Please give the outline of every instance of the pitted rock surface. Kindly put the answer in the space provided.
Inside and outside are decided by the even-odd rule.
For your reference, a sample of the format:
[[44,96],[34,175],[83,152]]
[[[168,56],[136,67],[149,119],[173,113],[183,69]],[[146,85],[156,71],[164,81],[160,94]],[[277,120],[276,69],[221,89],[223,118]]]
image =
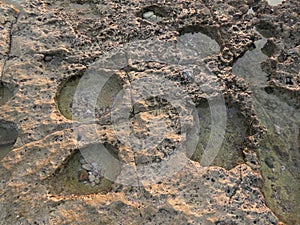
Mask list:
[[[251,89],[246,81],[232,73],[232,66],[261,37],[254,31],[254,26],[261,30],[267,27],[266,34],[271,47],[265,46],[268,56],[263,68],[269,73],[271,87],[287,93],[299,102],[299,12],[299,2],[295,0],[287,1],[278,6],[269,6],[265,1],[237,0],[220,1],[214,0],[192,1],[133,1],[77,0],[9,1],[0,1],[0,68],[1,80],[14,90],[14,97],[0,107],[0,121],[16,123],[18,138],[12,149],[0,162],[0,224],[223,224],[291,224],[299,221],[299,217],[289,221],[288,216],[274,214],[271,207],[267,206],[262,190],[263,182],[257,150],[267,131],[255,113]],[[93,68],[105,68],[118,75],[124,87],[135,78],[140,79],[139,72],[165,73],[164,78],[176,83],[194,101],[196,108],[207,97],[201,88],[204,83],[212,97],[221,92],[226,102],[236,105],[249,129],[242,148],[243,158],[236,166],[225,169],[219,166],[204,166],[185,157],[186,162],[179,171],[157,182],[148,183],[146,178],[154,176],[138,165],[152,160],[152,155],[147,152],[139,152],[140,157],[118,141],[110,117],[100,113],[96,128],[97,137],[93,142],[114,146],[120,161],[130,166],[121,169],[122,181],[128,177],[130,185],[124,185],[120,182],[111,182],[102,189],[93,188],[71,189],[63,190],[65,183],[54,182],[70,168],[70,161],[80,147],[88,146],[88,139],[94,136],[89,121],[79,124],[61,114],[56,102],[58,91],[66,80],[73,76],[81,76],[87,72],[93,73]],[[200,32],[213,39],[220,46],[211,48],[212,53],[201,57],[201,62],[210,73],[203,72],[202,77],[190,77],[183,67],[188,65],[197,71],[198,61],[187,57],[190,52],[181,59],[164,55],[154,56],[162,60],[144,63],[144,53],[151,52],[145,44],[143,49],[132,50],[136,43],[151,40],[168,45],[176,43],[183,37]],[[150,100],[136,106],[142,114],[149,113]],[[134,123],[145,123],[149,115],[136,115]],[[143,18],[143,14],[152,10],[158,19],[150,20]],[[155,159],[166,160],[158,147]],[[124,46],[129,46],[131,55],[123,56]],[[73,125],[85,132],[83,136],[78,136]],[[166,106],[162,114],[173,109]],[[253,7],[253,14],[246,13]],[[117,50],[123,57],[117,58]],[[137,134],[141,126],[136,125]],[[272,27],[267,23],[272,19]],[[171,118],[178,115],[170,113]],[[177,127],[171,124],[172,130]],[[132,62],[131,58],[138,59]]]

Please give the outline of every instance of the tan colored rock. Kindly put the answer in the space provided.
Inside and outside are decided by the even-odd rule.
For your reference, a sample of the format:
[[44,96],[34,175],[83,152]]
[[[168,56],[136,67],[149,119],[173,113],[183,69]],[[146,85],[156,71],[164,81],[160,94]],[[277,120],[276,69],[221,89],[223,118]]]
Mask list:
[[[0,50],[0,69],[3,73],[2,81],[17,85],[15,96],[0,109],[0,120],[15,122],[18,128],[19,136],[12,150],[0,163],[0,224],[87,224],[91,225],[108,224],[208,224],[256,224],[260,225],[279,224],[279,219],[267,205],[261,187],[262,180],[256,152],[252,147],[258,146],[263,135],[263,130],[254,110],[252,96],[246,85],[231,74],[232,63],[253,45],[253,40],[258,37],[254,34],[252,17],[263,15],[264,3],[256,3],[255,15],[248,17],[243,13],[247,7],[244,1],[208,1],[176,0],[153,5],[148,1],[101,1],[53,1],[24,0],[20,5],[24,8],[19,15],[10,5],[20,1],[0,1]],[[238,106],[247,121],[251,135],[245,139],[245,146],[239,146],[247,155],[239,164],[227,170],[219,166],[204,167],[188,158],[185,153],[174,159],[176,147],[182,143],[180,130],[183,125],[179,119],[163,124],[153,133],[151,125],[143,126],[149,119],[163,121],[167,118],[177,118],[179,113],[170,106],[163,110],[155,109],[146,116],[137,116],[134,126],[138,135],[153,134],[155,138],[164,137],[164,125],[169,133],[160,147],[133,150],[119,140],[129,134],[122,130],[118,139],[108,110],[105,110],[105,118],[97,124],[79,124],[83,131],[79,139],[77,132],[78,124],[62,115],[57,106],[57,94],[67,78],[84,75],[87,70],[92,74],[103,75],[118,73],[124,87],[130,87],[130,80],[138,80],[142,77],[160,76],[175,83],[177,90],[183,89],[194,102],[201,105],[206,97],[204,90],[210,90],[209,96],[216,96],[216,89]],[[95,158],[101,161],[101,173],[116,178],[111,181],[101,178],[100,184],[92,186],[78,181],[89,181],[88,170],[82,170],[78,158],[72,158],[79,147],[84,147],[91,144],[96,143],[109,144],[118,150],[107,160],[107,152],[99,154]],[[182,45],[180,49],[186,51],[178,56],[178,35],[200,31],[213,38],[219,46],[203,44],[208,49],[212,47],[214,55],[204,54],[195,46]],[[299,8],[298,0],[291,0],[284,4],[289,7],[277,9],[270,17]],[[141,12],[150,11],[153,6],[160,22],[154,23],[141,19]],[[220,48],[231,50],[226,66],[221,59]],[[281,62],[285,71],[299,57],[293,55],[293,60]],[[53,181],[62,174],[66,175],[64,184],[55,185]],[[135,107],[137,113],[144,112],[148,105],[142,104]],[[296,89],[297,76],[293,73],[291,86]],[[186,67],[195,73],[184,76],[182,70]],[[167,168],[177,171],[166,176],[163,170]],[[190,111],[186,116],[186,121],[192,121]],[[195,58],[206,65],[200,68]],[[292,25],[283,27],[290,33]],[[292,45],[293,39],[288,39],[286,45]],[[146,56],[152,62],[143,62]],[[158,177],[162,178],[156,182],[150,182]],[[297,218],[287,218],[294,223]],[[132,93],[139,89],[131,88]],[[93,184],[99,183],[96,177]],[[194,38],[192,34],[185,38]],[[176,112],[167,114],[167,110]]]
[[81,170],[79,173],[79,181],[88,181],[89,179],[89,175],[87,171],[85,170]]

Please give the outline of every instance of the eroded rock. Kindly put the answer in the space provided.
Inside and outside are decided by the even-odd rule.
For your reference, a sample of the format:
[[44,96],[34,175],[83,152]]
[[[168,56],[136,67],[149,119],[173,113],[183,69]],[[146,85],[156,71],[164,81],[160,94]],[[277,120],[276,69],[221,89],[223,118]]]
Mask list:
[[[281,211],[275,211],[262,194],[262,187],[277,182],[274,174],[261,180],[259,166],[273,174],[271,161],[258,160],[257,153],[263,154],[270,151],[256,150],[258,146],[272,148],[262,142],[265,131],[260,114],[255,106],[251,85],[264,81],[260,89],[265,90],[267,80],[254,78],[247,82],[231,73],[233,64],[250,49],[254,47],[254,41],[260,38],[253,30],[254,25],[262,21],[272,21],[270,35],[278,49],[271,55],[278,64],[269,63],[270,78],[276,85],[269,84],[274,90],[279,87],[294,94],[299,85],[297,78],[298,42],[297,27],[299,2],[295,0],[287,1],[273,8],[264,1],[176,1],[151,4],[147,1],[50,1],[22,1],[23,10],[17,18],[15,10],[9,10],[5,0],[0,3],[1,13],[1,48],[5,54],[1,56],[1,66],[6,58],[3,74],[5,82],[17,84],[19,91],[11,101],[1,107],[0,117],[7,121],[14,121],[19,130],[19,137],[14,149],[0,163],[6,172],[1,172],[1,208],[0,219],[6,224],[102,224],[153,224],[166,223],[187,224],[279,224],[279,219],[286,221]],[[233,115],[239,114],[239,121],[245,122],[247,129],[240,132],[245,139],[244,159],[223,169],[220,165],[203,167],[197,162],[190,161],[186,153],[174,157],[171,147],[167,152],[171,160],[163,154],[163,148],[156,148],[157,157],[151,156],[151,151],[137,152],[141,159],[147,152],[146,163],[136,164],[134,152],[122,141],[122,135],[117,136],[111,120],[111,109],[99,108],[99,112],[88,105],[80,118],[88,118],[83,123],[79,120],[70,120],[70,100],[64,105],[66,113],[56,105],[62,93],[57,91],[69,77],[82,76],[87,70],[92,74],[117,74],[121,81],[119,86],[114,80],[106,86],[113,89],[102,104],[111,107],[111,97],[123,88],[130,87],[130,81],[137,81],[144,77],[162,77],[176,86],[175,90],[183,90],[194,105],[199,107],[203,99],[223,95],[227,103],[232,102],[239,108],[234,110]],[[120,173],[114,173],[116,166],[105,172],[116,177],[112,182],[101,177],[89,180],[89,171],[83,172],[82,164],[91,163],[81,158],[78,149],[91,144],[101,145],[108,144],[117,150],[118,162],[121,162]],[[174,110],[167,104],[152,104],[152,98],[130,105],[131,110],[123,111],[121,115],[128,115],[133,122],[132,133],[142,138],[151,126],[145,125],[152,112],[164,119],[164,112]],[[287,166],[280,162],[289,161],[291,154],[297,158],[297,150],[288,148],[289,143],[296,147],[299,141],[291,142],[278,138],[285,130],[286,123],[285,119],[275,125],[280,127],[280,133],[276,132],[272,141],[275,175],[292,173],[297,164],[295,160]],[[181,38],[188,40],[202,35],[189,36],[190,31],[204,33],[215,40],[211,54],[190,47],[178,48],[177,41]],[[282,202],[282,209],[290,204],[284,205],[296,189],[278,185],[274,200]],[[266,102],[276,114],[284,115],[288,106],[266,94]],[[143,19],[143,13],[153,11],[160,19],[154,22]],[[102,116],[96,124],[89,122],[97,113]],[[296,217],[291,216],[287,223],[295,224]],[[201,60],[190,53],[203,53]],[[259,58],[246,64],[255,66]],[[255,14],[246,14],[251,6]],[[241,140],[237,138],[232,143],[239,145]],[[96,103],[99,95],[91,94]],[[184,127],[184,123],[177,123],[178,128]],[[187,134],[192,135],[196,133],[187,129]],[[185,124],[191,119],[189,111]],[[91,82],[87,87],[98,87]],[[281,193],[289,193],[283,199]],[[177,116],[179,111],[168,115]],[[139,94],[140,89],[131,89]],[[66,94],[66,99],[71,99],[71,95]],[[165,171],[174,171],[166,176]],[[110,160],[102,162],[112,165]],[[296,111],[292,118],[298,118]],[[165,165],[160,162],[172,162]],[[159,138],[160,132],[155,133]]]

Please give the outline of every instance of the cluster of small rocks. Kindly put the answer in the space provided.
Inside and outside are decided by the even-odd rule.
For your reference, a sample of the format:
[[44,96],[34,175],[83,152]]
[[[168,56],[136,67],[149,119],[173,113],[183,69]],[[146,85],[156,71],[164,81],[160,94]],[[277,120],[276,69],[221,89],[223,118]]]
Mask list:
[[143,13],[143,18],[150,21],[155,22],[157,22],[159,20],[159,16],[155,15],[156,14],[152,11],[148,11]]
[[102,116],[106,115],[110,113],[112,109],[112,107],[106,106],[108,107],[104,107],[96,108],[95,111],[95,116],[96,118],[100,118]]
[[79,161],[81,165],[81,167],[79,171],[79,181],[84,183],[86,184],[90,184],[93,186],[98,185],[100,184],[103,177],[101,175],[101,167],[96,163],[89,163],[83,158],[82,157]]
[[[93,112],[90,109],[94,108],[87,105],[82,104],[82,107],[79,109],[72,108],[73,104],[73,101],[72,101],[69,106],[72,112],[73,117],[78,117],[83,115],[87,115],[85,116],[89,117],[93,116]],[[110,113],[111,111],[111,107],[107,106],[105,107],[96,107],[95,110],[95,116],[98,120],[101,117],[106,115]]]

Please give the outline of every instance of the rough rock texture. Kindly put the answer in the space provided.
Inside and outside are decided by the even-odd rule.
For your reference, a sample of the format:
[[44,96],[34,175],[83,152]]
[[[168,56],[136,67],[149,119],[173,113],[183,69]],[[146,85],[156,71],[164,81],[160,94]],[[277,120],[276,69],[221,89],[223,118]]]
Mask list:
[[[267,52],[270,57],[266,60],[264,67],[270,76],[270,85],[296,97],[292,102],[299,102],[299,2],[295,0],[286,1],[282,6],[270,7],[265,1],[238,0],[219,1],[215,0],[191,1],[145,1],[67,0],[54,1],[49,0],[35,1],[0,1],[0,69],[2,81],[14,91],[14,97],[1,106],[0,120],[14,122],[18,128],[18,138],[12,150],[0,163],[0,224],[164,224],[281,224],[278,218],[266,204],[262,191],[263,181],[260,171],[260,165],[256,150],[264,136],[265,129],[256,115],[249,85],[245,80],[232,74],[232,65],[248,50],[254,47],[254,41],[260,37],[252,28],[256,25],[260,30],[267,25],[267,36],[272,37]],[[191,32],[201,32],[216,40],[220,47],[220,53],[215,53],[204,58],[205,63],[214,76],[196,77],[211,86],[212,94],[216,91],[211,84],[218,83],[217,89],[224,95],[225,101],[236,105],[244,117],[249,129],[245,142],[241,147],[244,159],[228,171],[219,166],[204,167],[197,162],[192,161],[186,156],[181,156],[187,161],[179,171],[157,182],[147,183],[145,178],[153,174],[137,171],[145,177],[137,177],[125,168],[123,177],[132,177],[140,186],[123,185],[117,182],[109,183],[105,189],[92,188],[82,191],[66,190],[56,181],[67,166],[71,157],[78,152],[78,141],[85,145],[84,140],[90,136],[90,123],[79,125],[86,130],[85,136],[79,138],[74,130],[73,121],[64,117],[59,110],[56,103],[57,95],[63,83],[70,77],[82,75],[106,57],[115,56],[113,51],[140,40],[154,39],[164,43],[175,43],[179,36]],[[148,71],[171,71],[163,76],[167,79],[178,82],[178,87],[183,88],[198,107],[205,96],[200,90],[197,83],[187,79],[184,73],[160,63],[131,63],[129,59],[120,69],[119,73],[124,75],[124,70],[128,75],[131,82],[142,71],[145,75]],[[152,160],[152,155],[144,151],[138,159],[127,146],[123,146],[117,139],[110,120],[105,119],[97,125],[97,142],[114,146],[121,161],[138,170],[137,165]],[[156,23],[142,18],[143,12],[153,11],[160,17]],[[120,59],[102,61],[115,73],[114,63]],[[154,158],[163,161],[169,159],[158,150]],[[176,145],[177,137],[172,136],[170,146]],[[281,216],[284,223],[292,224],[288,218]],[[247,13],[251,6],[256,14]],[[142,113],[150,110],[140,107]],[[299,222],[299,218],[293,218],[293,222]],[[167,152],[171,158],[173,153]],[[142,51],[148,51],[146,46]]]

